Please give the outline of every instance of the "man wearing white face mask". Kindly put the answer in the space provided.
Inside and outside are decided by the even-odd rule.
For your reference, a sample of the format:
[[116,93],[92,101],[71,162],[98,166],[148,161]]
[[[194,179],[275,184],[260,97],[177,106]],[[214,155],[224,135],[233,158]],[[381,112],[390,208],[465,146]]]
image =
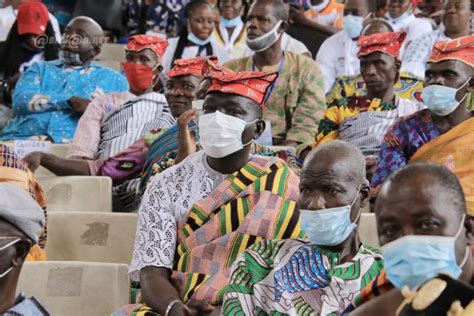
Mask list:
[[[264,241],[251,247],[234,263],[229,285],[225,289],[223,309],[225,315],[251,315],[254,309],[262,310],[258,315],[339,315],[364,286],[384,267],[381,255],[375,250],[361,243],[357,229],[361,210],[368,201],[370,193],[370,189],[365,173],[365,161],[361,152],[353,145],[340,141],[334,141],[323,145],[312,151],[306,159],[301,174],[299,204],[301,215],[301,225],[307,236],[307,240]],[[344,273],[351,270],[355,273]]]
[[[432,32],[432,28],[431,24],[428,19],[423,18],[419,18],[414,15],[413,9],[413,5],[411,0],[388,0],[388,11],[385,15],[385,18],[393,25],[395,32],[402,32],[402,31],[407,33],[407,38],[405,42],[405,47],[408,47],[412,41],[416,39],[422,35]],[[403,58],[403,49],[401,58]]]
[[338,77],[345,76],[352,76],[360,74],[360,63],[357,57],[358,46],[357,45],[357,39],[361,34],[363,27],[364,17],[368,16],[368,4],[366,0],[349,0],[345,3],[343,21],[343,30],[326,39],[320,48],[316,57],[316,61],[322,72],[324,80],[325,93],[329,91]]
[[474,84],[474,35],[449,41],[436,43],[429,58],[425,75],[425,86],[421,95],[427,108],[409,116],[399,119],[388,131],[381,149],[376,170],[372,180],[372,187],[376,188],[394,171],[409,163],[418,162],[432,162],[445,165],[458,176],[465,193],[469,212],[474,215],[474,166],[472,157],[474,157],[474,113],[470,108],[471,94]]
[[318,126],[319,117],[323,114],[325,106],[325,99],[322,78],[316,63],[308,57],[282,50],[283,34],[288,25],[288,10],[286,5],[283,1],[257,0],[252,4],[247,19],[247,25],[248,31],[247,44],[255,53],[255,55],[227,62],[225,66],[235,71],[249,70],[256,71],[268,71],[277,72],[279,76],[266,95],[266,108],[263,114],[265,121],[270,122],[273,141],[273,145],[295,146],[310,140],[316,131]]
[[147,188],[138,213],[138,223],[136,239],[130,272],[133,279],[140,279],[143,297],[147,306],[161,315],[219,315],[221,300],[220,291],[226,283],[230,266],[240,252],[257,241],[265,239],[299,238],[303,236],[299,223],[299,214],[296,202],[298,195],[298,177],[280,159],[251,155],[251,143],[260,136],[265,128],[265,123],[262,119],[262,109],[264,97],[269,87],[276,77],[276,73],[267,73],[219,71],[211,74],[211,81],[203,106],[203,113],[199,118],[199,131],[202,150],[189,156],[180,163],[158,174]]
[[[413,164],[402,168],[390,176],[382,185],[375,207],[378,234],[385,262],[384,270],[363,292],[345,312],[355,311],[349,315],[394,315],[397,309],[404,299],[403,295],[409,294],[405,287],[411,290],[442,273],[465,283],[474,285],[474,269],[472,256],[473,234],[473,217],[467,213],[466,203],[462,188],[455,175],[446,168],[436,164]],[[428,300],[420,300],[416,303],[418,311],[422,310],[437,298],[445,287],[433,286]],[[444,313],[419,313],[426,315],[448,315],[449,304]],[[452,292],[452,298],[461,294]]]
[[18,282],[22,267],[26,257],[31,247],[38,242],[40,233],[44,225],[45,219],[43,211],[37,203],[23,189],[11,184],[0,184],[0,298],[0,315],[29,315],[36,316],[49,315],[43,306],[33,297],[27,299],[21,294],[16,296]]

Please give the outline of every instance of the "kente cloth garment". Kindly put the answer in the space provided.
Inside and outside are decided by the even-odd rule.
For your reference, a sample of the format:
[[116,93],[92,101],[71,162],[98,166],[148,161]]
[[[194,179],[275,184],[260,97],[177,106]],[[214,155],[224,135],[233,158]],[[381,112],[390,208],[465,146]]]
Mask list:
[[0,140],[5,141],[15,139],[27,139],[33,136],[46,135],[56,143],[68,143],[73,139],[79,116],[73,113],[67,100],[74,96],[89,99],[94,91],[101,88],[105,93],[112,92],[120,92],[128,90],[128,84],[124,76],[110,69],[95,64],[91,64],[85,67],[68,67],[59,60],[36,63],[26,70],[17,83],[13,97],[13,109],[15,116],[11,122],[0,132]]
[[387,277],[385,270],[382,270],[366,287],[362,289],[358,295],[357,294],[349,306],[348,305],[342,314],[346,315],[365,303],[395,288],[390,282]]
[[210,168],[204,152],[200,151],[186,158],[183,162],[168,169],[155,177],[153,182],[147,189],[138,213],[137,232],[132,262],[129,269],[133,279],[137,278],[139,272],[143,267],[152,266],[173,269],[172,281],[184,301],[191,298],[216,302],[222,302],[221,291],[226,284],[230,266],[240,253],[254,243],[264,239],[302,238],[303,234],[299,220],[299,212],[296,202],[298,198],[298,177],[280,159],[257,156],[252,156],[248,163],[238,171],[230,175],[224,175]]
[[130,0],[127,5],[127,23],[126,27],[129,35],[149,33],[159,33],[170,37],[174,36],[178,36],[181,29],[184,25],[184,7],[190,0],[157,0],[151,1],[151,5],[144,5],[145,0]]
[[364,36],[360,36],[357,42],[359,49],[357,56],[360,57],[366,56],[375,52],[380,52],[388,55],[398,59],[400,55],[400,50],[404,41],[406,37],[406,32],[385,32],[383,33],[377,33],[370,35]]
[[428,59],[428,62],[435,63],[447,60],[457,60],[462,62],[474,68],[474,35],[467,36],[448,41],[442,41],[435,43],[432,53]]
[[97,158],[104,159],[111,157],[122,151],[151,131],[156,131],[173,126],[175,122],[164,95],[154,92],[138,96],[126,102],[118,111],[105,114],[101,127],[100,136],[100,141],[98,147]]
[[46,254],[44,250],[47,238],[47,213],[46,204],[43,192],[35,177],[22,160],[11,150],[6,146],[0,143],[0,183],[8,183],[16,185],[29,193],[32,197],[44,211],[45,221],[44,227],[39,237],[38,244],[33,245],[27,257],[27,261],[42,261],[46,260]]
[[7,316],[49,316],[50,314],[42,304],[34,297],[26,298],[23,293],[20,293],[17,298],[14,306],[9,309],[4,313],[0,314]]
[[323,25],[335,27],[339,29],[342,29],[344,10],[344,4],[339,3],[335,0],[329,0],[328,5],[319,12],[313,8],[309,9],[305,13],[306,18]]
[[321,120],[313,147],[315,147],[333,140],[338,139],[351,143],[358,147],[364,155],[378,155],[384,136],[388,129],[398,118],[414,113],[419,110],[421,105],[406,99],[395,98],[394,102],[383,102],[379,99],[370,100],[365,96],[361,97],[353,97],[341,99],[339,104],[334,104],[330,106]]
[[[282,59],[283,64],[271,94],[266,104],[266,108],[263,113],[263,119],[271,122],[274,145],[280,144],[287,140],[291,140],[303,143],[308,143],[312,141],[317,131],[319,120],[322,116],[325,110],[324,81],[316,63],[311,59],[305,56],[295,54],[288,52],[284,52]],[[241,59],[228,62],[225,66],[235,71],[252,70],[253,66],[253,57],[247,57]],[[278,71],[281,62],[275,65],[266,67],[259,70],[265,72],[274,71]]]
[[335,82],[336,78],[347,76],[355,76],[360,74],[360,61],[357,56],[358,48],[356,41],[348,36],[343,30],[326,39],[322,44],[316,55],[316,62],[320,69],[324,80],[324,88],[326,93],[328,93]]
[[418,77],[424,79],[425,76],[426,64],[428,57],[431,55],[434,44],[438,41],[445,41],[451,39],[445,35],[444,30],[439,29],[432,32],[424,34],[412,42],[405,52],[403,57],[401,71],[404,72],[409,72]]
[[222,311],[224,315],[254,315],[258,316],[271,315],[339,315],[351,302],[354,298],[383,268],[383,260],[381,254],[376,250],[365,245],[360,246],[355,257],[345,263],[340,262],[340,254],[325,249],[310,242],[295,240],[267,240],[255,244],[249,248],[234,262],[228,285],[224,290],[224,300]]
[[88,107],[79,120],[74,137],[67,155],[68,159],[74,158],[79,159],[96,159],[97,156],[101,133],[101,129],[105,116],[109,113],[113,113],[119,111],[124,104],[137,96],[127,91],[119,93],[108,93],[106,94],[101,92],[95,93]]
[[[326,101],[328,108],[333,104],[339,104],[341,99],[354,96],[365,96],[367,93],[365,83],[360,74],[355,76],[346,76],[337,78],[333,86],[326,96]],[[415,77],[409,73],[401,73],[400,79],[394,86],[396,96],[403,99],[407,99],[416,102],[421,102],[421,92],[423,88],[423,79]]]
[[141,34],[142,35],[135,35],[130,37],[127,46],[127,50],[138,52],[142,51],[144,49],[149,48],[159,57],[163,56],[168,46],[167,40],[158,36],[154,36]]
[[425,109],[410,116],[399,119],[387,132],[381,149],[375,173],[372,179],[372,186],[376,191],[385,179],[393,172],[409,163],[416,162],[431,162],[441,164],[448,168],[457,176],[463,187],[467,203],[469,214],[474,214],[474,159],[474,147],[472,139],[474,131],[474,117],[467,120],[443,134],[435,127],[430,110]]

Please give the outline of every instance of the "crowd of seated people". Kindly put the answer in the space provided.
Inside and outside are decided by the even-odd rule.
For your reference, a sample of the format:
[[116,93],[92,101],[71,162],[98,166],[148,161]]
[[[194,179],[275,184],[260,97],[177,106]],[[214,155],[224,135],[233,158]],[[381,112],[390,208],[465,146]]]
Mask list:
[[[129,272],[133,287],[128,306],[115,306],[115,316],[136,315],[458,315],[474,310],[474,96],[474,42],[471,0],[446,0],[435,10],[408,0],[371,1],[367,0],[216,0],[123,1],[124,26],[119,39],[124,58],[118,70],[103,66],[99,57],[106,47],[107,33],[99,19],[74,15],[75,1],[6,0],[0,15],[0,314],[48,315],[49,306],[17,289],[24,261],[48,261],[48,199],[34,173],[44,167],[59,181],[69,175],[92,181],[95,176],[111,178],[113,212],[136,213],[137,221]],[[303,28],[328,37],[315,54],[287,31]],[[20,155],[15,146],[26,142],[59,144],[68,150],[65,157],[39,150]],[[378,244],[367,243],[362,220],[366,214],[375,218]]]

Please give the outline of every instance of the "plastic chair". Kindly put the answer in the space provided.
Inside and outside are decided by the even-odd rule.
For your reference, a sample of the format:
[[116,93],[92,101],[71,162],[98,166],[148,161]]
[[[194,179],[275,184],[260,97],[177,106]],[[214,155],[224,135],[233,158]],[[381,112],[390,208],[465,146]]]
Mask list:
[[109,177],[89,176],[68,176],[62,177],[52,176],[37,176],[38,181],[44,191],[49,212],[63,211],[61,212],[74,211],[99,212],[112,212],[112,181]]
[[359,235],[362,241],[367,244],[375,248],[379,248],[379,243],[377,229],[375,214],[362,213],[360,217],[359,228]]
[[130,291],[130,281],[127,273],[129,268],[124,264],[81,262],[26,262],[23,266],[19,279],[18,290],[24,291],[26,296],[35,296],[48,311],[52,315],[60,315],[77,316],[81,315],[98,316],[109,315],[119,307],[129,303]]
[[127,213],[97,213],[75,212],[57,212],[48,214],[48,238],[46,246],[46,252],[48,260],[57,261],[81,261],[104,262],[129,264],[131,260],[134,245],[136,229],[137,214]]

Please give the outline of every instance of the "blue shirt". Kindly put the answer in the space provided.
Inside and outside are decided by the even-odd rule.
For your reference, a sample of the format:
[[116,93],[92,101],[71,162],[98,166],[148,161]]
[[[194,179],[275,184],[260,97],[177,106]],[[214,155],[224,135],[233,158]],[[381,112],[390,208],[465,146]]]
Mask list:
[[90,99],[93,92],[100,87],[105,93],[114,92],[122,92],[128,90],[128,82],[124,76],[113,70],[94,64],[84,67],[67,67],[59,60],[48,62],[34,63],[20,78],[14,92],[12,105],[15,117],[3,130],[0,134],[0,141],[28,139],[33,136],[44,135],[51,137],[52,141],[56,143],[69,143],[73,138],[78,121],[79,115],[72,112],[67,100],[73,96]]

